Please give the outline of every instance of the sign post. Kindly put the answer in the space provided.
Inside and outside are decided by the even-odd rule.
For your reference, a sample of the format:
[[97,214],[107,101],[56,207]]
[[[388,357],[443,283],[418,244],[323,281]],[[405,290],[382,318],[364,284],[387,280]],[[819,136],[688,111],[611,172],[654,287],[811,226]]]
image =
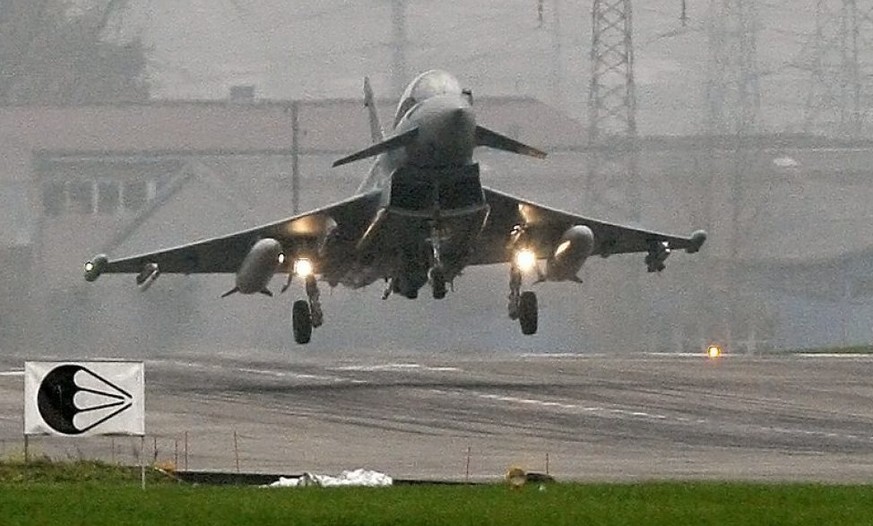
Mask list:
[[25,440],[32,435],[45,435],[65,437],[104,436],[141,436],[141,449],[140,454],[142,484],[145,488],[145,460],[144,453],[145,429],[144,364],[139,362],[105,361],[73,362],[25,362],[24,419]]

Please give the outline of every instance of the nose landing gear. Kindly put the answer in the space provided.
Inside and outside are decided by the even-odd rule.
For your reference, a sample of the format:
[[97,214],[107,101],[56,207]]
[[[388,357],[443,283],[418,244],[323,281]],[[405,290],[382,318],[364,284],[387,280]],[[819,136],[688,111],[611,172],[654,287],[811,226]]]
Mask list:
[[429,240],[432,250],[431,261],[432,265],[428,273],[429,280],[432,288],[432,295],[434,299],[441,299],[445,298],[447,291],[447,284],[446,275],[442,259],[442,242],[444,234],[440,232],[441,231],[435,221],[431,228],[431,234]]

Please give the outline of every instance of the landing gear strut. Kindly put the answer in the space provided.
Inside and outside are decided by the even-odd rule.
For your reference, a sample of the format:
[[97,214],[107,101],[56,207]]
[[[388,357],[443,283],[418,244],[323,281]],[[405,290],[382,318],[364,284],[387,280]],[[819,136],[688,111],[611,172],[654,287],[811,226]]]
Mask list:
[[319,299],[320,294],[314,274],[306,277],[305,286],[311,312],[312,326],[316,328],[320,327],[323,323],[323,313]]
[[516,321],[519,317],[520,290],[522,282],[522,273],[514,264],[510,268],[510,292],[508,297],[509,301],[508,308],[509,318]]
[[441,299],[445,298],[447,292],[445,272],[441,258],[441,239],[438,225],[434,224],[431,227],[431,235],[429,240],[432,248],[432,266],[428,274],[432,288],[432,295],[434,299]]
[[514,263],[510,268],[510,288],[508,310],[510,319],[519,321],[523,334],[528,335],[536,334],[538,327],[538,303],[536,295],[533,291],[529,291],[521,292],[522,278],[522,272]]

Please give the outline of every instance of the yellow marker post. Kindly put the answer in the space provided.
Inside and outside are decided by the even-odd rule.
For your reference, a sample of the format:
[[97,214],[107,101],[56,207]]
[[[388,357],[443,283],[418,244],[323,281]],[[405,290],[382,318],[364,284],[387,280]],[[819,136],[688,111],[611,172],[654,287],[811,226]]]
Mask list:
[[527,479],[526,473],[521,468],[517,467],[511,467],[507,472],[505,477],[508,484],[511,489],[520,489],[526,483]]

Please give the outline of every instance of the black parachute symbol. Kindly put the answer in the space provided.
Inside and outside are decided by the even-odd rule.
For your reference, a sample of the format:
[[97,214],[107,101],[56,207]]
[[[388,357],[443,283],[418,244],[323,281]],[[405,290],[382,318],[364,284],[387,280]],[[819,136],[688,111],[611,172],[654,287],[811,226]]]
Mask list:
[[[76,435],[86,432],[131,407],[133,398],[129,393],[87,368],[70,364],[57,367],[49,372],[40,384],[37,396],[37,404],[39,412],[45,422],[57,432],[70,435]],[[77,427],[74,422],[75,417],[82,413],[105,410],[111,408],[117,408],[101,418],[82,428]],[[81,408],[75,405],[75,395],[80,392],[88,392],[104,398],[107,403]],[[101,382],[110,392],[83,387],[76,384],[75,377],[78,372],[83,372]]]

